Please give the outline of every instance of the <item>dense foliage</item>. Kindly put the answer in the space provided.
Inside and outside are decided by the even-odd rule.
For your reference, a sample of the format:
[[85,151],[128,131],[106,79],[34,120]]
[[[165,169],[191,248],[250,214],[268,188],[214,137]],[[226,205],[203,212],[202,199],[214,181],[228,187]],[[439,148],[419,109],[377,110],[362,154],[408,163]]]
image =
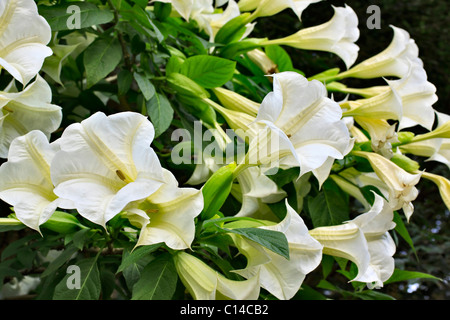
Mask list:
[[[392,25],[390,43],[377,43],[385,49],[368,56],[356,43],[366,22],[347,5],[333,7],[323,0],[278,1],[174,1],[119,0],[57,1],[8,0],[0,5],[1,78],[0,107],[0,156],[5,160],[0,169],[0,197],[8,206],[0,221],[1,240],[12,234],[18,238],[1,245],[0,282],[5,297],[27,294],[36,299],[316,299],[337,298],[360,299],[393,299],[388,287],[410,279],[440,280],[433,274],[408,270],[398,262],[399,242],[415,252],[409,221],[415,217],[419,183],[430,183],[440,194],[439,201],[450,207],[450,182],[441,173],[424,170],[430,161],[441,163],[447,173],[450,160],[450,116],[433,108],[438,99],[435,86],[429,81],[416,44],[405,29]],[[294,19],[289,34],[275,37],[258,25],[288,10]],[[332,14],[316,25],[308,26],[308,10],[320,1]],[[334,58],[326,63],[314,59],[326,53]],[[296,63],[303,57],[305,69]]]

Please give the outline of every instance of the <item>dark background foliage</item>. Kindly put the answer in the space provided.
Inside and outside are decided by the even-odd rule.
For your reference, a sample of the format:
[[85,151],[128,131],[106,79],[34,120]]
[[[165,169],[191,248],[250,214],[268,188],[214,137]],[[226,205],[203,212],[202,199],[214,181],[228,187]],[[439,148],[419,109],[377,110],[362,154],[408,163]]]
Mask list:
[[[368,1],[350,0],[346,1],[325,1],[314,4],[304,11],[302,25],[307,27],[328,21],[333,16],[333,11],[329,4],[341,6],[345,3],[354,9],[358,16],[361,35],[357,43],[360,48],[357,63],[383,50],[392,40],[392,30],[388,25],[395,25],[408,31],[417,44],[430,81],[436,86],[439,100],[433,107],[438,111],[450,114],[448,103],[450,96],[450,85],[448,84],[450,69],[448,56],[450,52],[449,42],[450,32],[449,2],[445,0],[420,0],[400,1],[396,0]],[[437,187],[428,181],[422,180],[419,185],[420,195],[414,203],[415,211],[411,220],[407,227],[414,242],[414,249],[399,238],[396,256],[397,265],[407,270],[429,273],[444,280],[442,281],[413,281],[389,285],[381,290],[398,299],[419,300],[429,299],[440,300],[450,298],[450,261],[447,254],[450,248],[449,223],[450,214],[441,201]],[[331,53],[303,51],[284,47],[290,54],[295,67],[305,72],[308,77],[324,70],[338,66],[344,70],[344,63]],[[291,10],[286,10],[273,17],[259,19],[252,36],[273,39],[292,34],[302,26]],[[368,29],[365,22],[370,15],[366,11],[370,4],[377,4],[381,10],[381,29]],[[434,162],[422,163],[422,168],[450,178],[449,169],[445,166]],[[356,87],[366,87],[377,84],[383,84],[382,80],[367,80],[347,79],[346,84]],[[21,236],[19,232],[0,233],[0,252],[9,243]],[[7,216],[10,212],[8,205],[0,201],[0,217]],[[346,283],[346,279],[342,277],[340,283]],[[337,295],[331,298],[343,298]]]

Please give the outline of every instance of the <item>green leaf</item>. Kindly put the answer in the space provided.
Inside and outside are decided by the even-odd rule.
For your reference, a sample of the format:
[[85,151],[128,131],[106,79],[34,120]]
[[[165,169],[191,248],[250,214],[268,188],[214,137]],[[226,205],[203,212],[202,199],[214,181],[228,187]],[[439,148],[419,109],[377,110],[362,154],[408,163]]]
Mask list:
[[121,272],[122,271],[126,268],[133,264],[134,264],[139,260],[143,258],[156,250],[161,247],[162,243],[158,243],[151,245],[141,246],[137,248],[124,258],[122,262],[117,271],[117,273]]
[[168,129],[173,119],[174,112],[172,107],[169,101],[165,95],[159,93],[155,93],[151,99],[146,102],[147,113],[151,120],[155,129],[155,137],[157,137],[161,134]]
[[273,46],[268,46],[265,48],[265,52],[268,57],[276,64],[279,72],[289,71],[293,71],[294,69],[292,61],[288,53],[281,47],[277,45],[271,45]]
[[131,86],[133,79],[133,75],[129,70],[123,69],[118,74],[117,80],[118,90],[118,94],[119,96],[123,96],[127,93]]
[[250,15],[250,13],[244,13],[230,20],[224,25],[220,29],[217,33],[214,40],[216,43],[227,44],[231,42],[238,41],[244,34],[246,29],[246,25],[248,22],[248,18]]
[[89,239],[90,239],[89,234],[91,230],[86,228],[87,229],[83,229],[73,234],[72,239],[74,245],[80,250],[82,250],[86,241]]
[[171,13],[172,9],[172,7],[171,3],[168,3],[156,2],[152,5],[154,6],[154,13],[157,19],[161,21],[162,21],[169,17]]
[[80,285],[79,289],[75,288],[69,288],[68,284],[72,283],[71,282],[72,277],[78,276],[76,272],[67,274],[58,284],[55,288],[53,299],[56,300],[99,300],[101,289],[101,284],[99,272],[97,264],[98,255],[95,257],[81,260],[75,264],[79,267],[80,275]]
[[384,282],[384,284],[388,284],[398,282],[414,279],[426,279],[437,280],[441,280],[441,279],[429,274],[424,273],[420,272],[410,271],[405,270],[395,269],[393,274],[392,275],[388,280]]
[[187,58],[181,67],[181,73],[197,83],[204,88],[214,88],[222,86],[231,79],[234,73],[237,62],[218,57],[206,55],[198,55]]
[[3,250],[0,257],[1,261],[3,261],[7,258],[15,254],[23,247],[27,245],[30,240],[35,240],[40,238],[41,236],[37,233],[33,233],[29,235],[19,239],[12,242],[5,248]]
[[394,215],[393,222],[395,222],[396,226],[395,225],[395,230],[408,244],[416,255],[417,255],[412,238],[409,234],[409,232],[404,223],[401,216],[399,215],[397,211],[394,211]]
[[151,81],[146,77],[145,76],[140,74],[140,73],[135,72],[134,74],[134,78],[136,81],[146,101],[150,100],[155,94],[155,88]]
[[88,47],[84,53],[84,63],[86,74],[87,88],[89,88],[105,77],[116,68],[122,58],[122,52],[120,44],[117,38],[113,37],[109,37],[107,38],[98,38]]
[[[86,2],[71,2],[69,3],[59,4],[52,6],[39,6],[39,13],[47,20],[53,32],[54,31],[70,30],[73,26],[81,28],[86,28],[95,25],[108,23],[114,19],[114,15],[110,10],[98,8],[96,5]],[[77,19],[77,11],[68,10],[68,6],[77,6],[79,9],[79,19]],[[75,24],[78,20],[81,25],[77,26]]]
[[177,56],[171,56],[166,65],[165,71],[166,69],[166,75],[170,75],[172,73],[179,73],[182,65],[184,63],[184,59],[181,58]]
[[289,260],[289,249],[288,242],[286,236],[282,232],[264,229],[258,228],[239,228],[237,229],[223,229],[229,232],[240,235],[248,239],[256,242],[270,250],[280,255]]
[[380,292],[372,290],[364,290],[364,291],[353,293],[354,296],[359,298],[363,300],[395,300],[395,298],[387,294]]
[[62,85],[60,77],[62,67],[65,61],[74,50],[78,47],[79,43],[74,45],[64,45],[56,44],[51,46],[53,54],[45,59],[43,65],[41,69],[44,72],[49,76],[56,82]]
[[142,271],[140,280],[134,285],[133,290],[132,300],[171,300],[176,288],[178,277],[174,263],[170,254],[163,254],[149,263]]
[[329,179],[322,184],[322,189],[317,196],[308,201],[308,210],[314,227],[336,225],[340,224],[349,219],[349,210],[348,195],[342,191],[334,181]]
[[70,260],[73,255],[78,251],[78,248],[73,245],[72,245],[70,246],[69,246],[50,263],[46,269],[41,275],[42,278],[46,277],[52,274],[58,270],[63,264]]

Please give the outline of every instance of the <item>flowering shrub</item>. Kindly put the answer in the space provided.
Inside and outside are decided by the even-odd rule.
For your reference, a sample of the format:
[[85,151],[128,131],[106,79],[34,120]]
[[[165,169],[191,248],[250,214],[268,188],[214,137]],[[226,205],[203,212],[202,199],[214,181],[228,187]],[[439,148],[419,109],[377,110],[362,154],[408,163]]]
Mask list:
[[[358,18],[350,6],[333,7],[334,16],[325,24],[293,31],[292,35],[277,39],[251,37],[258,19],[291,9],[300,20],[310,4],[321,0],[277,1],[253,0],[238,1],[128,0],[53,1],[9,0],[0,3],[0,60],[2,83],[6,83],[0,94],[0,156],[5,160],[0,169],[0,198],[12,208],[0,220],[0,233],[21,230],[23,237],[5,247],[1,254],[0,278],[6,291],[32,292],[37,299],[237,299],[326,299],[325,289],[354,298],[392,298],[376,290],[392,282],[416,278],[436,278],[428,274],[403,270],[395,264],[396,240],[402,238],[411,244],[407,223],[413,218],[418,182],[423,178],[436,183],[445,204],[450,209],[450,181],[421,169],[421,161],[439,161],[449,166],[450,116],[435,111],[436,89],[429,81],[416,44],[407,31],[392,25],[393,41],[380,53],[358,64]],[[311,76],[295,68],[285,48],[331,52],[341,59],[346,70],[336,67]],[[368,79],[385,78],[386,85],[362,88],[348,87],[348,78]],[[350,284],[335,283],[331,273],[340,273]],[[334,92],[348,94],[344,101],[335,101]],[[321,279],[307,280],[314,271]],[[417,125],[426,133],[413,133]]]

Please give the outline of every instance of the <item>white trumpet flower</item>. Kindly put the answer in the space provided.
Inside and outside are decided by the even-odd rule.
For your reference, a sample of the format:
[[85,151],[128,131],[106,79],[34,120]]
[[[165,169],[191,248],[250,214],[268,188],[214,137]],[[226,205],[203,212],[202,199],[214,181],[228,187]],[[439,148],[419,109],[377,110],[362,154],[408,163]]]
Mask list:
[[396,80],[388,81],[390,87],[401,97],[402,107],[402,117],[399,123],[398,130],[419,125],[431,131],[434,122],[435,112],[432,106],[438,99],[435,86],[427,80],[427,75],[425,70],[421,64],[410,62],[408,73],[403,78]]
[[418,195],[418,191],[415,186],[420,180],[422,173],[412,174],[407,172],[391,161],[381,155],[372,152],[354,151],[353,154],[366,158],[369,162],[374,171],[379,178],[387,187],[389,194],[389,203],[394,210],[402,209],[408,221],[413,213],[414,207],[412,201],[416,199]]
[[331,20],[323,24],[308,28],[302,29],[294,34],[283,38],[271,40],[267,40],[263,45],[277,44],[290,46],[299,49],[325,51],[334,53],[340,57],[345,63],[346,67],[350,68],[357,59],[359,48],[355,43],[358,39],[360,33],[358,27],[358,17],[351,7],[347,6],[343,7],[333,7],[335,12]]
[[45,19],[39,15],[35,1],[31,0],[9,0],[0,2],[0,66],[10,73],[13,77],[24,85],[27,85],[32,78],[39,72],[42,67],[45,58],[52,55],[52,51],[47,45],[51,39],[51,28]]
[[137,244],[137,246],[154,244],[163,242],[172,249],[176,250],[180,250],[189,248],[195,236],[195,227],[194,218],[200,214],[203,208],[203,196],[201,190],[193,188],[179,188],[178,183],[175,177],[170,171],[163,169],[164,173],[164,184],[155,192],[143,201],[137,201],[128,205],[126,209],[132,214],[138,215],[137,219],[140,220],[141,230]]
[[369,211],[358,216],[354,219],[343,224],[335,226],[318,227],[310,231],[310,235],[324,246],[323,252],[331,255],[348,259],[356,264],[358,268],[358,274],[352,281],[366,282],[369,288],[377,287],[378,288],[383,286],[383,282],[389,279],[394,270],[395,263],[392,257],[396,250],[395,244],[388,232],[396,226],[392,221],[393,217],[393,211],[387,202],[380,196],[375,193],[375,200],[373,206]]
[[241,11],[254,11],[254,16],[261,17],[271,16],[276,14],[288,8],[292,9],[299,19],[301,21],[301,16],[303,11],[311,4],[322,0],[279,0],[275,1],[269,0],[240,0],[238,4]]
[[[323,178],[329,170],[334,159],[341,159],[351,150],[353,143],[346,125],[342,118],[342,111],[339,105],[327,97],[327,92],[323,84],[315,80],[309,81],[298,73],[292,72],[283,72],[273,75],[274,90],[265,97],[259,108],[255,125],[260,125],[268,127],[273,135],[278,135],[277,146],[271,145],[272,149],[266,152],[268,158],[278,157],[282,166],[291,167],[300,166],[300,176],[311,171],[322,183]],[[268,149],[264,140],[269,133],[261,129],[257,137],[250,142],[249,157],[254,158],[256,153],[262,154],[261,150]],[[261,157],[250,161],[260,161],[264,164],[265,160]]]
[[256,275],[248,280],[238,281],[229,279],[213,269],[201,260],[185,252],[178,252],[174,257],[175,266],[182,282],[195,300],[227,300],[231,299],[236,300],[257,300],[260,291],[259,282],[259,277]]
[[164,184],[163,170],[155,152],[150,146],[154,136],[154,128],[147,118],[137,113],[125,112],[108,116],[99,112],[80,123],[75,123],[67,127],[59,140],[61,149],[54,157],[51,168],[51,175],[55,188],[54,192],[62,198],[71,200],[80,214],[89,220],[102,226],[122,210],[131,202],[144,199],[151,195]]
[[54,187],[50,175],[50,164],[55,154],[59,150],[59,146],[57,142],[49,143],[46,136],[40,131],[34,130],[23,136],[16,138],[11,144],[8,156],[8,161],[0,166],[0,198],[14,207],[17,218],[24,224],[30,228],[40,232],[39,226],[47,221],[58,207],[66,209],[73,208],[72,204],[68,201],[59,198],[53,193]]
[[12,81],[5,91],[0,91],[0,157],[5,158],[7,157],[9,145],[14,139],[27,133],[33,130],[40,130],[49,138],[51,134],[59,128],[62,120],[62,114],[61,107],[51,104],[52,96],[51,88],[45,80],[38,75],[35,81],[26,87],[23,91],[17,92]]
[[394,32],[394,36],[389,46],[384,50],[378,54],[354,66],[350,69],[340,74],[335,77],[340,79],[348,77],[361,78],[374,78],[388,76],[395,76],[401,78],[407,75],[410,62],[416,63],[423,66],[422,60],[418,56],[419,50],[414,40],[410,38],[410,36],[408,32],[400,28],[390,25]]

